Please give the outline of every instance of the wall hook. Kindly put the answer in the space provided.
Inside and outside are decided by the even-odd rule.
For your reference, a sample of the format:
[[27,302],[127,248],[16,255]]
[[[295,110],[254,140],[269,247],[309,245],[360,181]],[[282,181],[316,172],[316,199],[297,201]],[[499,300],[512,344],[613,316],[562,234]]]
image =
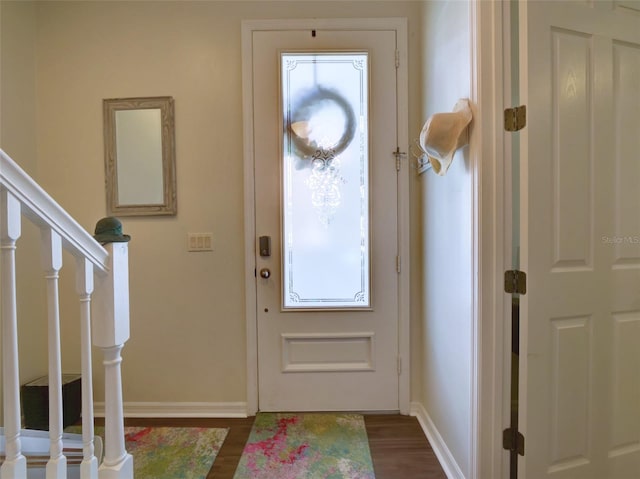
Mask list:
[[428,159],[427,153],[423,150],[420,144],[418,139],[414,139],[413,144],[410,145],[409,148],[411,154],[416,160],[416,167],[419,174],[427,170],[427,169],[431,169],[431,165]]

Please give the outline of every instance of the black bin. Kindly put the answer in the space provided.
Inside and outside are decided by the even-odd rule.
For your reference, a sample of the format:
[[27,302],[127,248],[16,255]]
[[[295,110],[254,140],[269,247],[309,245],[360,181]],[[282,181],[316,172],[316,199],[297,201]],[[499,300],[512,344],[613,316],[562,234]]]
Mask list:
[[[21,387],[22,409],[24,417],[25,428],[29,429],[44,430],[49,430],[48,376],[44,376],[25,384]],[[62,374],[63,423],[63,428],[76,423],[79,419],[81,415],[81,375],[77,374]]]

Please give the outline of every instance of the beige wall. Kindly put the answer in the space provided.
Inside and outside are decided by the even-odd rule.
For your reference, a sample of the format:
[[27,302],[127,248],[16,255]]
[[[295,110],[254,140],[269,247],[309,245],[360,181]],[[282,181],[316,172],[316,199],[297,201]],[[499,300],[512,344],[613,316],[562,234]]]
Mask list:
[[0,118],[2,118],[0,133],[0,144],[3,150],[11,156],[19,156],[22,160],[20,164],[30,175],[35,175],[37,158],[36,147],[36,105],[35,100],[36,78],[36,5],[30,2],[2,1],[0,32],[0,99]]
[[[36,65],[36,5],[30,2],[15,2],[3,1],[1,5],[0,42],[0,113],[1,122],[0,135],[0,148],[14,158],[20,158],[20,166],[33,176],[37,176]],[[18,313],[21,319],[19,326],[19,349],[21,353],[21,378],[23,382],[46,372],[41,365],[46,364],[46,334],[41,333],[46,330],[44,283],[39,254],[39,230],[28,222],[24,220],[15,260],[20,264],[17,286]],[[35,284],[43,285],[36,289]]]
[[[467,2],[272,1],[129,2],[0,1],[0,145],[90,232],[105,210],[101,99],[105,98],[168,95],[175,98],[178,194],[178,216],[123,219],[125,232],[134,236],[130,244],[131,338],[124,351],[124,401],[132,402],[242,402],[246,400],[246,363],[244,302],[242,122],[240,23],[242,19],[400,16],[409,18],[410,142],[417,138],[422,125],[431,113],[450,110],[457,99],[470,95],[469,8]],[[471,465],[471,352],[472,312],[471,269],[472,179],[467,151],[457,155],[446,178],[410,173],[411,223],[411,399],[424,406],[461,472],[468,478]],[[18,252],[21,276],[19,288],[21,375],[23,381],[46,373],[45,303],[36,229],[26,223]],[[79,371],[78,314],[71,258],[67,254],[62,274],[63,370]],[[213,231],[215,248],[213,253],[186,253],[186,233]],[[102,397],[102,374],[96,368],[97,401]]]
[[[125,231],[134,237],[130,245],[132,336],[124,351],[124,400],[131,402],[241,402],[246,400],[244,292],[240,20],[269,18],[405,16],[409,19],[410,141],[417,137],[423,122],[434,112],[449,110],[458,98],[469,95],[468,5],[464,2],[322,2],[318,1],[292,2],[33,2],[0,2],[0,145],[90,232],[105,210],[101,99],[117,97],[167,95],[175,98],[178,190],[178,217],[123,219]],[[471,302],[471,177],[468,153],[458,154],[446,178],[410,173],[411,233],[412,399],[424,406],[464,476],[470,472]],[[36,230],[26,222],[19,247],[20,280],[19,289],[21,376],[23,381],[46,373],[45,304]],[[63,366],[66,371],[79,370],[78,317],[70,256],[62,273]],[[186,233],[213,231],[215,247],[214,253],[186,253]],[[96,368],[97,399],[102,396],[102,375]]]
[[[133,236],[130,246],[131,339],[124,350],[124,400],[130,402],[239,402],[246,401],[246,360],[244,303],[242,117],[240,26],[242,19],[275,18],[400,16],[409,18],[411,139],[416,138],[423,120],[420,115],[420,2],[46,2],[35,5],[35,32],[23,42],[35,40],[32,55],[36,62],[34,87],[37,133],[29,144],[37,150],[37,181],[90,232],[105,210],[101,99],[105,98],[168,95],[175,98],[178,211],[177,217],[122,218],[125,232]],[[62,298],[64,354],[63,370],[78,371],[77,301],[73,292],[73,267],[62,271],[62,285],[66,292]],[[214,253],[186,253],[186,233],[213,231]],[[418,181],[412,172],[412,249],[419,252]],[[421,392],[420,339],[413,338],[413,392]],[[419,268],[412,273],[412,314],[419,326],[420,311]],[[14,95],[18,103],[34,97],[17,86],[6,94]],[[101,400],[101,374],[96,374],[97,400]],[[44,374],[47,366],[42,360],[41,370],[32,373]],[[26,160],[20,154],[13,157],[21,164]],[[20,109],[15,104],[9,114]]]

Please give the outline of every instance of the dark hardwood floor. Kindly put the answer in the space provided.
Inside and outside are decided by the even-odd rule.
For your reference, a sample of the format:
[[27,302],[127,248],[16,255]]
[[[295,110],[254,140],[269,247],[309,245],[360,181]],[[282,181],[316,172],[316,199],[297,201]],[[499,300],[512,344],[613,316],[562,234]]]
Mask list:
[[395,415],[364,415],[376,479],[446,479],[446,475],[443,470],[420,425],[415,417]]
[[[364,415],[376,479],[447,479],[416,418],[398,415],[376,415]],[[223,419],[209,418],[181,418],[169,419],[127,418],[124,425],[131,426],[215,427],[229,427],[229,433],[206,479],[232,479],[247,439],[250,433],[254,418]]]

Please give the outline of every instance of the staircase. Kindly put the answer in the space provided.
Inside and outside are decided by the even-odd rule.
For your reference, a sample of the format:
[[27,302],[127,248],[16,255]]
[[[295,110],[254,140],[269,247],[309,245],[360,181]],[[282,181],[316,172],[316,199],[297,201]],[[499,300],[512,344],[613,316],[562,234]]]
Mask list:
[[[4,428],[0,432],[0,453],[3,457],[0,479],[72,479],[133,479],[133,458],[125,450],[121,371],[121,351],[129,336],[128,244],[119,242],[101,245],[64,210],[4,152],[0,149],[0,299],[2,383]],[[18,246],[23,218],[40,228],[44,284],[47,291],[48,340],[49,432],[21,430],[20,391],[16,294],[16,250]],[[63,248],[75,258],[76,292],[78,296],[80,315],[82,394],[82,435],[63,435],[62,381],[59,302],[59,273],[62,267]],[[101,441],[94,439],[93,425],[92,346],[102,351],[105,382],[105,441],[103,458]]]
[[[49,459],[50,440],[48,431],[30,430],[21,430],[21,437],[22,452],[27,460],[27,479],[46,479],[46,465]],[[62,437],[63,445],[63,453],[66,458],[67,466],[67,479],[80,479],[87,476],[81,476],[81,468],[84,458],[83,449],[83,440],[82,435],[63,433]],[[95,455],[99,463],[102,457],[103,447],[102,439],[98,436],[94,437]],[[4,461],[5,443],[4,428],[0,428],[0,455]]]

